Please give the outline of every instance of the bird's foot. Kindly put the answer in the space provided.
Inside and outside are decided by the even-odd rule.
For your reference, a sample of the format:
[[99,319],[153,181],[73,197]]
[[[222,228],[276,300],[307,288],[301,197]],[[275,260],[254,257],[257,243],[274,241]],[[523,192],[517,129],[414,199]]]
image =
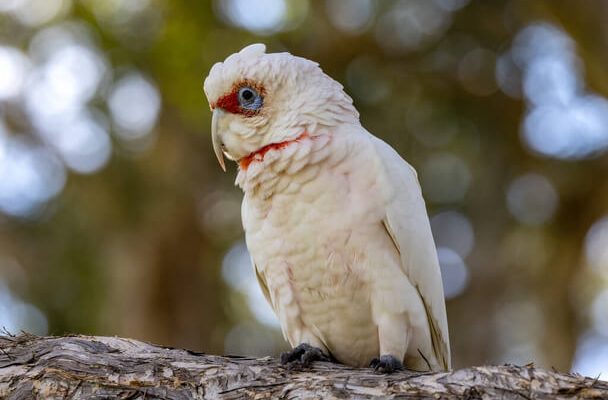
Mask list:
[[403,363],[395,357],[391,355],[383,355],[378,358],[374,358],[370,363],[370,367],[377,373],[389,374],[403,369]]
[[307,367],[314,361],[330,361],[330,358],[323,353],[321,349],[312,346],[306,343],[302,343],[290,351],[281,354],[280,359],[282,365],[286,365],[290,369],[297,369]]

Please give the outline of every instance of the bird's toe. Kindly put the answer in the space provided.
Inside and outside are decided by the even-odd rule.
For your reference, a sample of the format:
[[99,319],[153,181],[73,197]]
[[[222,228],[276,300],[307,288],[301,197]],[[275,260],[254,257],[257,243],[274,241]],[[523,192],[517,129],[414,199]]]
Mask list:
[[290,351],[282,353],[280,358],[281,364],[286,365],[288,368],[293,369],[301,368],[309,366],[314,361],[330,361],[329,357],[324,354],[321,349],[312,346],[306,343],[302,343]]
[[395,357],[391,355],[383,355],[378,358],[374,358],[370,363],[370,368],[372,368],[376,373],[389,374],[403,369],[403,364]]

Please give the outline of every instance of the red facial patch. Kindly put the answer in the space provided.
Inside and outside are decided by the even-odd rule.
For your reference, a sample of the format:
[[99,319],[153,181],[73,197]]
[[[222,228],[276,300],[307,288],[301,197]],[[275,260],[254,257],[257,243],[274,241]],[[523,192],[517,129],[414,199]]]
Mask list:
[[264,96],[264,88],[250,81],[245,80],[235,83],[230,91],[222,96],[215,102],[210,105],[212,110],[217,107],[221,108],[227,112],[235,114],[240,114],[246,116],[252,116],[257,114],[260,110],[253,110],[242,108],[239,103],[238,96],[239,90],[244,87],[250,87],[258,91],[261,96]]
[[263,161],[265,154],[271,150],[279,150],[284,148],[303,139],[310,137],[307,132],[304,132],[295,139],[277,143],[273,143],[265,146],[254,152],[240,159],[238,163],[241,169],[246,170],[251,163],[255,161]]
[[221,108],[227,112],[233,113],[237,114],[241,112],[241,108],[238,101],[238,93],[239,89],[236,89],[231,92],[225,95],[218,99],[216,103],[212,105],[212,109],[217,107]]

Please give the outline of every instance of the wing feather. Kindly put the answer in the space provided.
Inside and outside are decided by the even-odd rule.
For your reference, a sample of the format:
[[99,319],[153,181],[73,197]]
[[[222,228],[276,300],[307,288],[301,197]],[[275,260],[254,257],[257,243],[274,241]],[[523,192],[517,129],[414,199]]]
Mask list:
[[451,369],[449,338],[444,296],[439,264],[422,193],[415,170],[388,145],[379,139],[373,137],[375,148],[387,175],[388,179],[387,183],[390,188],[386,194],[386,215],[382,222],[387,233],[394,245],[400,256],[402,269],[412,284],[417,290],[425,308],[434,352],[439,363],[446,369]]

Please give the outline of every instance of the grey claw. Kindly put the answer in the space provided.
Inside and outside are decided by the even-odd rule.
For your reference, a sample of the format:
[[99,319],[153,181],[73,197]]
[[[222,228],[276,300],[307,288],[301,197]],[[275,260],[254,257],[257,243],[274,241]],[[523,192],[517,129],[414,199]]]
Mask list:
[[391,355],[383,355],[378,358],[374,358],[370,363],[370,368],[372,368],[376,373],[389,374],[403,369],[403,364],[395,357]]
[[281,364],[286,366],[290,369],[297,369],[310,366],[313,361],[330,361],[329,357],[324,354],[321,350],[306,343],[302,343],[290,351],[282,353],[280,357]]

